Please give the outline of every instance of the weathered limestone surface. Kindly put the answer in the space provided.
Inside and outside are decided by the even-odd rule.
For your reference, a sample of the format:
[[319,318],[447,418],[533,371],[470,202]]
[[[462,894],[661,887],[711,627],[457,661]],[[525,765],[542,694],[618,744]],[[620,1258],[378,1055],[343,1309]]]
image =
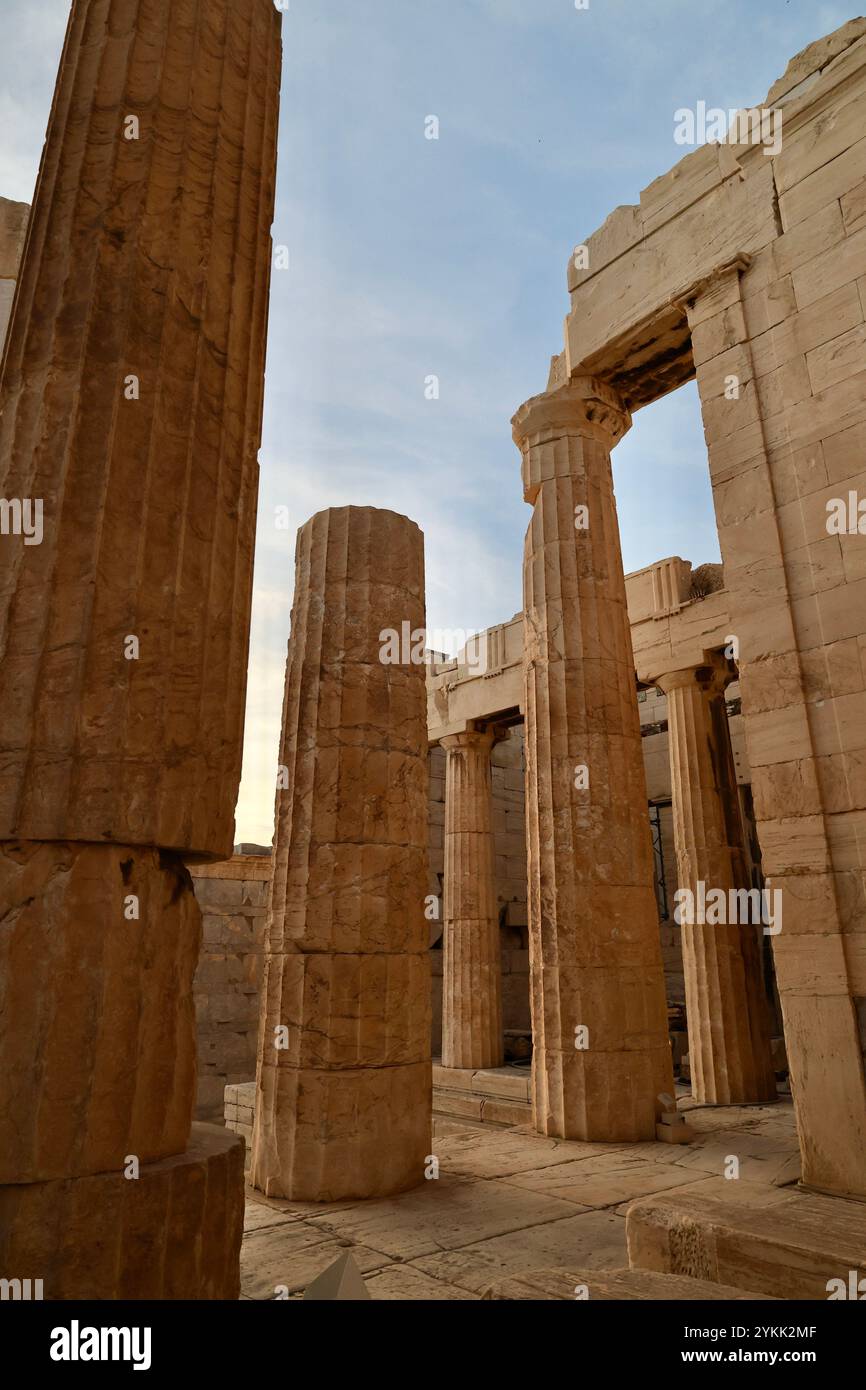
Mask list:
[[[855,571],[846,571],[845,558],[863,537],[828,535],[826,502],[841,486],[806,479],[797,460],[811,433],[814,463],[827,449],[814,435],[836,429],[837,420],[821,425],[820,395],[786,377],[779,388],[757,378],[761,356],[748,325],[756,309],[745,286],[761,282],[770,268],[758,261],[729,266],[687,300],[708,443],[733,626],[739,640],[742,699],[759,834],[769,887],[782,894],[783,926],[773,946],[803,1158],[804,1183],[841,1194],[866,1195],[866,1081],[855,1000],[866,991],[866,953],[860,949],[866,917],[866,878],[862,865],[862,827],[866,798],[855,770],[866,733],[866,670],[840,658],[843,633],[861,641],[866,627]],[[741,416],[716,411],[719,374],[728,364],[748,384],[740,397]],[[866,496],[866,474],[843,442],[837,479]],[[701,330],[724,316],[728,325],[722,363],[718,343]],[[797,412],[803,390],[811,424]],[[831,435],[833,448],[846,436]],[[866,76],[861,107],[866,111]]]
[[[683,1194],[645,1198],[629,1207],[626,1220],[629,1260],[631,1268],[683,1275],[722,1284],[732,1284],[751,1293],[786,1299],[828,1299],[830,1280],[841,1279],[847,1287],[852,1271],[859,1282],[866,1274],[866,1207],[862,1203],[798,1193],[778,1205],[761,1208],[737,1203],[735,1191],[726,1200]],[[737,1187],[722,1181],[719,1186]]]
[[431,1079],[427,888],[427,761],[425,667],[406,647],[393,662],[382,659],[388,633],[424,631],[423,539],[415,524],[388,511],[350,507],[319,513],[299,531],[280,762],[287,784],[278,793],[251,1179],[267,1195],[314,1201],[387,1194],[422,1182],[430,1140]]
[[249,1168],[251,1160],[251,1151],[256,1089],[256,1082],[252,1081],[227,1085],[224,1094],[224,1122],[227,1129],[242,1136],[245,1142],[245,1169]]
[[202,914],[202,945],[194,982],[197,1034],[198,1075],[195,1118],[215,1123],[222,1118],[226,1086],[235,1085],[255,1076],[268,895],[271,872],[271,855],[242,853],[222,864],[198,864],[190,870],[196,899]]
[[[758,1208],[791,1202],[790,1190],[774,1186],[789,1154],[797,1150],[791,1104],[729,1109],[724,1113],[699,1107],[693,1111],[699,1134],[694,1147],[589,1145],[435,1117],[433,1149],[440,1163],[440,1177],[400,1197],[303,1209],[292,1203],[251,1199],[243,1255],[244,1293],[253,1298],[273,1298],[275,1283],[301,1293],[345,1251],[338,1242],[350,1241],[372,1298],[439,1299],[483,1296],[492,1284],[539,1270],[586,1271],[589,1287],[608,1270],[624,1277],[627,1255],[623,1205],[664,1189],[702,1193],[706,1188],[737,1187],[737,1199]],[[744,1155],[743,1180],[735,1185],[714,1178],[731,1146]],[[646,1274],[635,1274],[634,1283],[643,1283]]]
[[[692,1087],[696,1101],[720,1105],[775,1100],[776,1086],[770,1050],[770,1023],[763,985],[758,940],[761,927],[749,921],[731,922],[719,922],[681,921]],[[749,888],[724,696],[725,672],[718,664],[662,674],[657,681],[667,696],[675,832],[679,889],[691,891],[695,902],[702,883],[705,892],[722,891],[729,905],[731,889]]]
[[866,1197],[866,1025],[866,876],[864,870],[866,699],[866,572],[859,514],[847,528],[828,527],[828,507],[864,498],[866,291],[866,28],[858,19],[799,54],[769,98],[783,103],[783,139],[774,153],[758,145],[705,146],[642,192],[640,207],[618,209],[589,243],[589,269],[568,271],[573,304],[566,331],[568,374],[598,373],[630,403],[649,400],[697,372],[732,631],[738,639],[743,711],[763,864],[769,887],[783,895],[784,925],[773,946],[807,1184],[829,1191]]
[[0,360],[2,356],[3,347],[14,297],[15,286],[18,276],[30,210],[29,205],[0,197]]
[[[187,871],[177,858],[157,851],[104,846],[20,843],[0,846],[0,1135],[0,1183],[21,1183],[122,1169],[128,1154],[147,1162],[183,1151],[189,1136],[195,1094],[196,1044],[192,986],[201,942],[201,920]],[[125,906],[135,896],[139,917],[128,918]]]
[[[219,0],[193,9],[170,0],[79,0],[73,5],[0,386],[0,496],[43,499],[45,538],[40,546],[4,537],[0,587],[0,839],[73,840],[159,846],[215,859],[230,856],[241,757],[274,192],[281,19],[270,0]],[[139,139],[126,138],[128,115],[140,121]],[[138,659],[125,659],[130,635],[139,641]]]
[[151,1164],[143,1164],[136,1179],[114,1172],[78,1179],[0,1187],[0,1273],[4,1277],[43,1278],[46,1300],[179,1300],[238,1299],[240,1288],[239,1264],[244,1212],[243,1177],[243,1140],[218,1127],[195,1124],[186,1152]]
[[[507,736],[495,742],[490,755],[495,911],[499,927],[499,955],[501,966],[502,1017],[506,1051],[527,1055],[531,1028],[529,987],[525,804],[524,741],[523,727],[512,727]],[[446,753],[437,742],[430,750],[429,840],[430,854],[429,892],[443,904],[445,875]],[[444,976],[444,908],[440,906],[438,919],[430,924],[435,947],[431,952],[433,1023],[433,1055],[441,1057],[443,980]],[[429,722],[431,686],[436,676],[428,666],[428,738],[437,738],[442,736]],[[517,625],[520,635],[516,672],[522,688],[522,617]],[[487,715],[499,708],[498,704],[484,706],[479,699],[479,707]]]
[[703,1280],[636,1269],[609,1270],[551,1268],[534,1270],[493,1284],[482,1297],[486,1300],[536,1301],[588,1299],[592,1301],[612,1301],[657,1300],[682,1301],[751,1300],[762,1296]]
[[[236,1297],[243,1170],[241,1145],[205,1131],[187,1148],[195,1089],[193,979],[202,925],[183,858],[212,860],[230,854],[241,756],[275,174],[282,21],[269,0],[192,5],[176,0],[74,0],[0,379],[0,495],[42,507],[44,533],[34,545],[15,533],[0,538],[0,944],[4,958],[0,1034],[0,1276],[44,1278],[50,1297]],[[143,1164],[138,1180],[124,1174],[132,1158]]]
[[469,731],[442,739],[446,755],[445,884],[442,1066],[449,1068],[491,1068],[501,1066],[504,1060],[500,936],[494,882],[494,857],[490,755],[494,737],[493,730]]
[[595,380],[581,378],[526,403],[514,417],[514,440],[522,450],[524,497],[533,506],[524,559],[527,798],[531,990],[534,1038],[533,1071],[535,1124],[545,1134],[584,1139],[619,1140],[654,1139],[659,1095],[673,1088],[634,668],[609,452],[631,423],[614,392]]
[[30,210],[28,204],[0,197],[0,279],[16,281],[18,275],[23,253]]

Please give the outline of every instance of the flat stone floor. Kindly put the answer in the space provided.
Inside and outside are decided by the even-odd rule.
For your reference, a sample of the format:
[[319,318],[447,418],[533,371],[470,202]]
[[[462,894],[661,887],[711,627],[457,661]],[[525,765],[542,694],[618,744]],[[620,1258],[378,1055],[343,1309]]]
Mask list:
[[[763,1205],[789,1200],[799,1175],[799,1159],[791,1101],[756,1107],[695,1108],[687,1098],[679,1102],[699,1136],[687,1147],[662,1144],[609,1145],[548,1139],[525,1127],[501,1129],[434,1117],[434,1149],[441,1175],[396,1198],[328,1204],[292,1204],[249,1191],[242,1257],[242,1298],[272,1300],[280,1287],[299,1299],[312,1280],[350,1250],[374,1300],[478,1300],[492,1282],[545,1265],[608,1269],[626,1267],[625,1212],[632,1200],[658,1192],[688,1191]],[[726,1179],[732,1157],[739,1159],[739,1179]]]

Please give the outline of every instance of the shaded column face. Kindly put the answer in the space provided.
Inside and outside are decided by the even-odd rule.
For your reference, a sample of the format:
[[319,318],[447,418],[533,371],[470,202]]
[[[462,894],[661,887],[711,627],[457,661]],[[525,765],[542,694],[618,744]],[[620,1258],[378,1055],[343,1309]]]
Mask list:
[[390,512],[351,507],[319,513],[299,531],[292,628],[287,669],[276,833],[266,961],[252,1169],[253,1183],[267,1194],[312,1201],[381,1195],[422,1182],[430,1143],[431,1101],[429,927],[424,911],[428,874],[426,680],[424,622],[423,538],[415,524]]
[[[0,497],[11,500],[21,524],[0,541],[0,1256],[47,1273],[45,1297],[237,1296],[243,1160],[235,1142],[190,1136],[195,1086],[195,1030],[192,986],[202,926],[184,859],[230,855],[241,758],[276,159],[282,23],[270,0],[211,0],[204,6],[173,0],[74,0],[3,360],[0,387]],[[98,1249],[93,1230],[111,1230]]]
[[776,1099],[776,1089],[770,1049],[769,1016],[763,988],[758,940],[761,927],[761,894],[747,892],[741,831],[736,823],[729,794],[736,789],[729,771],[732,761],[721,673],[710,666],[667,673],[655,682],[667,694],[674,822],[679,887],[675,917],[681,930],[693,1095],[701,1103],[725,1105]]
[[444,967],[442,1061],[444,1067],[481,1069],[502,1066],[504,1058],[500,937],[495,893],[490,754],[493,743],[493,731],[469,731],[441,739],[446,755]]
[[672,1094],[673,1084],[634,667],[609,454],[631,422],[614,393],[602,383],[584,377],[526,403],[514,418],[514,438],[522,452],[524,495],[534,511],[526,538],[524,567],[527,799],[531,994],[533,1018],[535,1123],[540,1132],[579,1139],[632,1140],[654,1138],[660,1094]]
[[130,1156],[144,1163],[182,1152],[189,1137],[195,1098],[196,1050],[193,982],[201,945],[201,919],[187,869],[180,861],[153,851],[107,846],[19,843],[0,847],[0,1183],[28,1183],[123,1170]]

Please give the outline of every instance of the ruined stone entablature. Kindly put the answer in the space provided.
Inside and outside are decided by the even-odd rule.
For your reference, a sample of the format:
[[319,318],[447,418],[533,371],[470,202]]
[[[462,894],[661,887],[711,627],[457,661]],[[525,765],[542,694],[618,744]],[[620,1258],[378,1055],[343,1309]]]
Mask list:
[[[654,685],[657,674],[676,665],[701,664],[707,652],[723,650],[731,632],[727,601],[722,587],[698,601],[690,596],[693,575],[705,571],[707,565],[696,568],[675,556],[626,576],[626,590],[637,681],[642,686]],[[518,613],[506,623],[488,630],[495,635],[502,662],[493,670],[476,670],[462,662],[460,655],[447,666],[428,670],[428,736],[431,747],[447,735],[479,723],[491,722],[504,713],[522,715],[523,613]],[[672,573],[676,575],[680,602],[658,611],[658,598]]]

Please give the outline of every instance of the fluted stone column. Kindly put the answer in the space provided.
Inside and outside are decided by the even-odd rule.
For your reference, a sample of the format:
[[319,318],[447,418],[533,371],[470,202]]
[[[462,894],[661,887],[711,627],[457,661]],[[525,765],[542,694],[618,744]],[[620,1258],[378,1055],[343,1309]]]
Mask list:
[[[190,1127],[195,1095],[195,1024],[192,986],[202,929],[185,860],[230,856],[242,746],[274,193],[281,53],[279,16],[270,0],[73,0],[0,382],[0,494],[41,510],[42,535],[0,537],[0,986],[0,1185],[2,1277],[48,1273],[47,1298],[237,1296],[243,1154],[218,1131]],[[98,1258],[84,1256],[89,1228],[117,1223]],[[49,1263],[42,1265],[45,1231],[63,1232]],[[173,1208],[181,1199],[196,1231]]]
[[[769,1016],[763,988],[759,939],[760,926],[726,921],[710,923],[693,920],[704,913],[687,912],[680,924],[685,981],[692,1089],[696,1100],[719,1105],[775,1100],[777,1095],[770,1048]],[[679,889],[689,891],[696,906],[702,883],[702,898],[712,890],[721,890],[729,903],[731,890],[748,888],[724,693],[725,672],[715,665],[666,673],[655,682],[667,695],[674,824]]]
[[514,417],[514,439],[522,451],[524,495],[534,510],[526,538],[524,567],[528,868],[535,1125],[542,1133],[585,1140],[654,1140],[660,1094],[672,1094],[673,1083],[634,666],[610,463],[610,450],[631,423],[615,393],[594,379],[580,378],[527,402]]
[[348,507],[318,513],[298,533],[294,606],[286,678],[274,859],[266,952],[252,1162],[252,1183],[270,1196],[321,1201],[391,1194],[423,1181],[431,1134],[431,1030],[429,928],[425,913],[428,871],[428,804],[423,536],[414,523],[389,511]]
[[446,750],[444,963],[442,1028],[442,1063],[445,1067],[474,1069],[500,1067],[504,1061],[500,935],[495,892],[490,753],[494,740],[494,730],[471,730],[442,738],[441,746]]

